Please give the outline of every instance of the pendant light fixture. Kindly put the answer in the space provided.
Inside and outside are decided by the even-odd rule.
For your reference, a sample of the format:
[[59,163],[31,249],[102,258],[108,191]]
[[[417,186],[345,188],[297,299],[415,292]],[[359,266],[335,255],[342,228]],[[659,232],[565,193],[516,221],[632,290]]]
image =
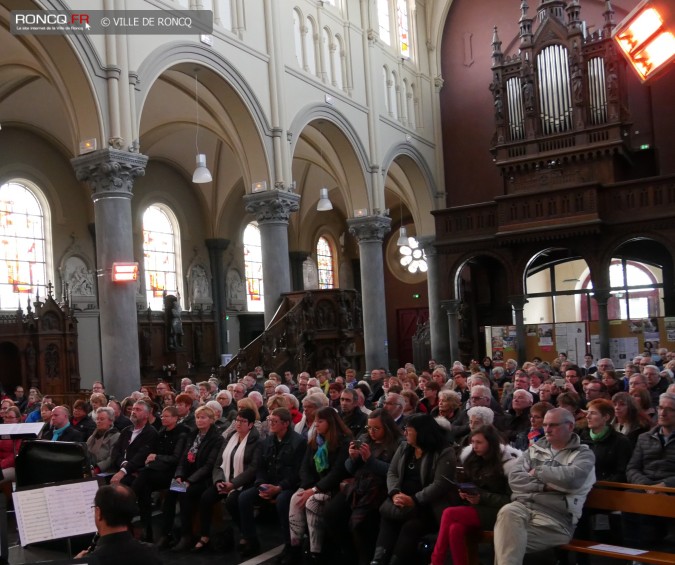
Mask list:
[[212,176],[206,165],[206,155],[199,152],[198,141],[200,127],[199,114],[199,96],[198,92],[199,84],[197,70],[195,70],[195,89],[196,111],[197,122],[196,143],[196,168],[193,174],[192,182],[197,183],[207,183],[212,181]]
[[399,247],[404,246],[409,244],[408,240],[407,231],[403,224],[402,203],[402,199],[400,202],[400,214],[401,226],[399,232],[399,237],[397,241],[397,246]]

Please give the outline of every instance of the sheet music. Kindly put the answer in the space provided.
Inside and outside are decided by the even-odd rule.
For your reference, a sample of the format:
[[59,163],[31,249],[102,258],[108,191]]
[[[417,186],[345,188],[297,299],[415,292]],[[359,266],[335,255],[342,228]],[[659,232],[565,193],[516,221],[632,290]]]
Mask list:
[[51,523],[50,517],[47,511],[47,502],[45,493],[45,489],[33,489],[31,490],[14,492],[13,497],[21,544],[23,546],[32,543],[53,539]]
[[95,532],[94,511],[92,507],[98,484],[96,480],[88,480],[79,482],[69,483],[14,492],[13,496],[21,544],[22,546],[43,541],[62,538]]
[[44,422],[39,422],[37,423],[24,423],[0,424],[0,436],[3,439],[9,439],[13,436],[34,437],[38,437],[44,426]]

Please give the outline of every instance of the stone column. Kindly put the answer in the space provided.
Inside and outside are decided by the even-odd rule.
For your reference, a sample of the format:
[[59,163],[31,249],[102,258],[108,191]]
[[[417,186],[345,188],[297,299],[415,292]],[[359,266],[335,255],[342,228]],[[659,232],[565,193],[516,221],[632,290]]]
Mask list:
[[245,208],[247,212],[255,214],[261,234],[265,310],[264,314],[265,326],[270,323],[281,301],[281,294],[291,290],[288,242],[288,226],[290,214],[299,210],[300,196],[292,192],[276,190],[261,192],[244,195]]
[[448,369],[454,361],[460,361],[459,336],[459,314],[462,304],[462,302],[458,300],[445,300],[440,303],[442,309],[446,310],[447,318],[447,323],[449,346],[449,359],[447,365]]
[[223,269],[223,254],[229,244],[229,240],[221,238],[213,238],[204,240],[208,250],[211,270],[213,278],[212,281],[212,287],[214,303],[214,314],[216,322],[216,341],[220,354],[229,352],[227,342],[226,311],[226,279]]
[[363,322],[366,364],[366,370],[369,371],[374,368],[388,367],[388,352],[386,306],[384,283],[383,237],[390,231],[391,219],[384,216],[369,216],[347,219],[349,231],[359,242]]
[[425,253],[428,268],[427,273],[429,317],[431,344],[431,357],[439,363],[447,366],[450,362],[450,351],[447,319],[443,314],[441,307],[440,294],[439,263],[439,257],[434,244],[434,236],[422,236],[418,240]]
[[515,318],[517,347],[517,359],[519,366],[527,360],[526,353],[526,332],[523,313],[525,305],[528,301],[524,295],[510,296],[507,302],[512,306]]
[[119,398],[123,398],[131,391],[140,388],[140,369],[139,346],[135,297],[137,284],[133,283],[112,283],[111,271],[113,262],[134,262],[133,227],[131,209],[132,188],[136,178],[144,175],[148,156],[114,149],[104,149],[71,159],[78,180],[87,182],[93,192],[92,197],[94,203],[100,318],[101,351],[103,375],[107,391]]
[[292,290],[297,291],[304,290],[303,267],[303,263],[311,253],[302,251],[293,251],[289,253],[291,273]]
[[607,304],[610,297],[610,292],[606,290],[594,290],[593,295],[596,301],[598,308],[599,336],[600,346],[600,358],[608,358],[610,354],[609,341],[609,324]]

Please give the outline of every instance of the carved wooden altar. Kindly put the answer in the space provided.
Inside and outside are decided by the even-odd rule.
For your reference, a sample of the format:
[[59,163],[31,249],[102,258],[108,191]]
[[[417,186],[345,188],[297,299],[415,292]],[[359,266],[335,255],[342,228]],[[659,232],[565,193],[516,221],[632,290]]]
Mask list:
[[22,385],[27,391],[29,387],[36,387],[44,394],[54,395],[60,398],[69,393],[79,392],[80,386],[77,322],[67,300],[60,304],[54,300],[50,283],[47,297],[43,303],[38,296],[32,306],[28,301],[26,313],[21,308],[14,313],[7,313],[0,315],[0,379],[6,392],[11,392],[17,385]]

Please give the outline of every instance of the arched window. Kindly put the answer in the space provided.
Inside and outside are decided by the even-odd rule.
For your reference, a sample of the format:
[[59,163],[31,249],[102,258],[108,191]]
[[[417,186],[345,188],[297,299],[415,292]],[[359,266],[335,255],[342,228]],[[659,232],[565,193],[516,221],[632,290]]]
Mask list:
[[343,59],[345,57],[343,40],[340,36],[336,34],[335,39],[335,49],[333,50],[334,72],[334,83],[337,89],[344,90],[345,81],[343,75],[344,68]]
[[304,38],[306,63],[305,70],[313,75],[317,75],[316,55],[315,46],[315,41],[316,27],[311,17],[307,17],[306,22],[306,30]]
[[264,311],[264,293],[262,259],[262,249],[260,232],[258,227],[255,223],[251,223],[245,227],[243,239],[244,247],[244,257],[248,311],[256,312],[260,312]]
[[378,18],[379,34],[380,40],[389,45],[391,45],[390,29],[391,29],[389,5],[390,0],[378,0],[377,4],[378,10]]
[[336,287],[335,280],[335,255],[332,245],[328,239],[322,236],[318,240],[316,249],[317,257],[319,284],[319,289],[331,289]]
[[330,55],[331,49],[331,34],[328,28],[323,28],[321,36],[322,62],[323,66],[321,74],[322,80],[328,83],[332,83],[331,72],[331,59]]
[[408,14],[408,0],[397,0],[397,27],[399,52],[401,57],[410,58],[411,54],[410,47],[409,17]]
[[302,31],[302,16],[297,9],[293,9],[293,33],[294,39],[295,55],[297,62],[300,67],[303,67],[302,42],[303,42]]
[[0,187],[0,310],[15,310],[20,306],[26,308],[27,297],[40,293],[45,296],[44,288],[47,283],[47,256],[46,248],[48,243],[46,236],[48,225],[43,208],[38,199],[39,193],[20,181],[10,181]]
[[146,295],[148,306],[154,310],[163,310],[163,294],[179,295],[181,291],[179,265],[179,245],[180,237],[178,223],[173,212],[163,205],[154,204],[148,207],[143,215],[143,245]]

